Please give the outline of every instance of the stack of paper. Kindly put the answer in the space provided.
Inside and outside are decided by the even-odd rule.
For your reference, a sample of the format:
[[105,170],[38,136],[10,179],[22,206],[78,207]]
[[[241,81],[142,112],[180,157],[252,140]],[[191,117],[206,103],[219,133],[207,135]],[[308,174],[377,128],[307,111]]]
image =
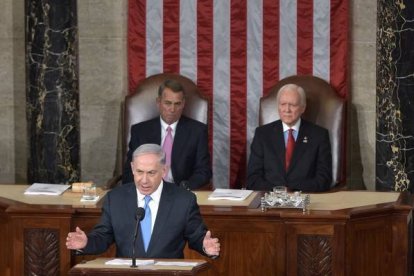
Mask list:
[[155,265],[164,266],[185,266],[194,267],[198,265],[198,262],[192,262],[186,261],[188,262],[182,261],[159,261],[155,263]]
[[[132,259],[111,259],[113,260],[106,261],[105,264],[108,265],[126,265],[131,266],[132,264]],[[136,265],[141,266],[146,265],[150,265],[155,263],[155,261],[153,260],[141,260],[137,259],[136,261]]]
[[209,195],[208,199],[211,200],[224,200],[222,199],[229,200],[244,200],[254,191],[250,190],[246,190],[230,189],[221,189],[219,188],[214,190],[214,192]]
[[55,184],[35,183],[25,190],[24,194],[27,195],[59,195],[61,194],[71,186],[69,185]]

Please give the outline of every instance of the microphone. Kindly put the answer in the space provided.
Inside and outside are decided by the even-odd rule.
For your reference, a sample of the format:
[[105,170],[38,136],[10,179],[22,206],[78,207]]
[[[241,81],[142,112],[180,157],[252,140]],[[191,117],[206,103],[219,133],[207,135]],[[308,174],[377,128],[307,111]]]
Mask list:
[[137,236],[138,230],[139,224],[140,226],[140,222],[145,216],[145,209],[141,207],[138,207],[136,211],[135,220],[136,218],[136,225],[134,233],[133,243],[132,252],[132,263],[131,267],[137,267],[136,262],[135,249]]

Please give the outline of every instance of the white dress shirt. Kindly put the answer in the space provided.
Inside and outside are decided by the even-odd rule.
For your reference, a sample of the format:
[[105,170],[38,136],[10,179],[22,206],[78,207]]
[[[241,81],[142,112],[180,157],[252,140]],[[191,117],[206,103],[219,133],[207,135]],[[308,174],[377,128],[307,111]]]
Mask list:
[[[160,201],[161,194],[163,187],[163,181],[161,181],[161,182],[157,189],[151,194],[150,195],[152,199],[148,204],[150,208],[151,212],[151,232],[152,232],[157,214]],[[145,195],[141,194],[137,188],[137,192],[138,202],[137,204],[139,208],[140,207],[144,208],[145,204],[145,200],[144,199]]]

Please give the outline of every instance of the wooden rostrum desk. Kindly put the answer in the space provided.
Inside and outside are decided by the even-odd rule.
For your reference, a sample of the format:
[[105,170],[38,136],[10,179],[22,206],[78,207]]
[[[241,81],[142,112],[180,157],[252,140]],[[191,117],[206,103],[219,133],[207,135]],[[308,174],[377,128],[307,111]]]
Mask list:
[[[128,265],[106,265],[105,262],[111,259],[109,258],[98,258],[87,262],[75,265],[69,272],[69,276],[78,276],[82,275],[86,276],[119,275],[126,275],[151,276],[160,275],[167,276],[171,275],[188,276],[203,276],[208,275],[208,271],[210,267],[209,263],[203,260],[162,259],[152,259],[156,263],[148,265],[138,265],[133,268]],[[189,266],[177,265],[176,263],[167,265],[158,265],[158,261],[171,263],[172,262],[196,262],[196,266]]]
[[[212,260],[205,258],[193,251],[186,249],[185,259],[205,259],[211,264],[209,275],[372,275],[412,275],[412,217],[413,197],[407,193],[388,193],[359,191],[351,192],[341,192],[311,195],[310,211],[304,213],[300,210],[292,209],[274,209],[262,212],[260,208],[252,208],[259,205],[260,194],[256,193],[247,199],[247,202],[210,201],[206,200],[208,192],[196,192],[203,217],[213,236],[220,238],[221,248],[221,255],[218,259]],[[70,268],[84,260],[92,260],[99,256],[74,256],[65,246],[66,234],[77,226],[88,231],[98,222],[100,216],[102,200],[96,205],[85,205],[80,203],[77,195],[67,192],[59,198],[36,198],[36,202],[27,203],[27,198],[20,196],[26,186],[14,185],[0,185],[0,275],[67,275]],[[113,257],[115,252],[113,248],[99,257]]]

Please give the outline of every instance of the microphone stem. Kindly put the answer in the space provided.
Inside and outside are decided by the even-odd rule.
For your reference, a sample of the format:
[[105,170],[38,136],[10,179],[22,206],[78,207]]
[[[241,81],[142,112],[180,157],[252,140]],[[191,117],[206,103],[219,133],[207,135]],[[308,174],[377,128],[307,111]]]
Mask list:
[[133,241],[132,256],[132,263],[131,267],[137,267],[136,262],[136,256],[135,251],[137,235],[138,231],[138,227],[140,223],[140,219],[138,218],[137,217],[137,221],[135,229],[134,237]]
[[136,263],[135,248],[136,243],[136,239],[134,239],[134,241],[132,251],[132,263],[131,267],[137,267]]

